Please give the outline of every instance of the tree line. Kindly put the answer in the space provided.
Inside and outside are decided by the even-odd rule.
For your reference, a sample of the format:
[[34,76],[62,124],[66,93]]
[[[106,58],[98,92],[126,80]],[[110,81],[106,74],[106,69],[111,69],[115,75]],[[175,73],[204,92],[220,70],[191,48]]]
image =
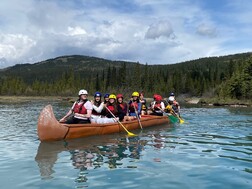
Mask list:
[[[167,97],[171,91],[176,93],[176,95],[185,94],[189,96],[230,98],[239,99],[246,99],[252,97],[252,58],[250,52],[246,54],[220,57],[212,57],[189,61],[177,64],[167,65],[152,65],[128,62],[117,62],[100,59],[89,59],[85,61],[79,56],[75,59],[65,57],[64,64],[57,59],[46,61],[46,64],[28,65],[22,65],[14,66],[12,72],[0,72],[0,95],[25,95],[46,96],[51,95],[72,96],[76,95],[79,90],[83,88],[87,90],[92,94],[97,91],[104,93],[122,93],[129,96],[134,91],[144,92],[146,96],[151,97],[155,92]],[[24,70],[31,70],[36,66],[41,66],[35,71],[28,72]],[[79,63],[73,63],[74,60]]]

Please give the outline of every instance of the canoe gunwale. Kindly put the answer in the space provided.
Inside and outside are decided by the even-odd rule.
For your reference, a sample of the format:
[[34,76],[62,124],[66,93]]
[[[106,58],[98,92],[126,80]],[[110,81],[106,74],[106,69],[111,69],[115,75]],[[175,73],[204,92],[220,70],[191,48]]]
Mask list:
[[[63,126],[71,128],[80,127],[102,127],[115,126],[120,124],[117,122],[113,122],[115,123],[104,123],[98,124],[98,123],[78,124],[73,124],[59,123]],[[149,117],[144,117],[139,120],[142,122],[153,120],[157,120],[155,119],[160,118],[160,116],[147,116]],[[133,120],[124,122],[120,122],[124,125],[126,125],[138,122],[138,120],[136,119]]]

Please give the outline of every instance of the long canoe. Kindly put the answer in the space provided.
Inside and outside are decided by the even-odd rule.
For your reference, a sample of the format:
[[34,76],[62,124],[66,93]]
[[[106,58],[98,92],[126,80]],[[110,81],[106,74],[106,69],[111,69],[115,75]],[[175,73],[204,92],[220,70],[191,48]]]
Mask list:
[[[95,124],[97,123],[83,124],[67,124],[61,123],[56,119],[51,105],[46,105],[43,109],[40,114],[38,121],[37,130],[40,141],[51,141],[69,139],[85,137],[95,135],[102,135],[121,132],[126,132],[119,123]],[[169,119],[165,116],[147,116],[141,116],[141,123],[143,128],[147,127],[160,125],[169,123]],[[123,126],[128,130],[140,129],[138,120],[134,120],[132,121],[122,122]]]

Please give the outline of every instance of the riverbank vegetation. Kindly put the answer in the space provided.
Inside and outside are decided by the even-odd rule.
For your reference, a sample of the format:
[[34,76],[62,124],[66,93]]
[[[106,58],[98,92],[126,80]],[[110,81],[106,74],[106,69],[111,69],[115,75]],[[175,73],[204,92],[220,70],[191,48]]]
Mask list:
[[245,101],[252,98],[252,53],[245,53],[226,56],[205,58],[169,65],[148,65],[148,63],[142,64],[138,62],[112,61],[95,57],[81,56],[76,55],[60,57],[33,64],[20,64],[0,70],[0,95],[45,96],[73,96],[77,93],[79,89],[84,88],[92,94],[96,91],[116,93],[120,92],[128,96],[134,91],[143,91],[147,97],[151,97],[154,93],[158,93],[165,97],[171,92],[175,92],[177,96],[198,97],[208,99],[220,99],[217,101]]

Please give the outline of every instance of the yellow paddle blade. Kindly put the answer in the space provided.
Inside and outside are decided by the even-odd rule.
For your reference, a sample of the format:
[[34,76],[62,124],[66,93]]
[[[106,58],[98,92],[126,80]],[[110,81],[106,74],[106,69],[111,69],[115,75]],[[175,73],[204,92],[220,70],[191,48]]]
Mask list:
[[179,119],[180,123],[183,124],[184,122],[184,120],[180,118]]
[[128,136],[138,136],[136,134],[129,132],[128,131]]

